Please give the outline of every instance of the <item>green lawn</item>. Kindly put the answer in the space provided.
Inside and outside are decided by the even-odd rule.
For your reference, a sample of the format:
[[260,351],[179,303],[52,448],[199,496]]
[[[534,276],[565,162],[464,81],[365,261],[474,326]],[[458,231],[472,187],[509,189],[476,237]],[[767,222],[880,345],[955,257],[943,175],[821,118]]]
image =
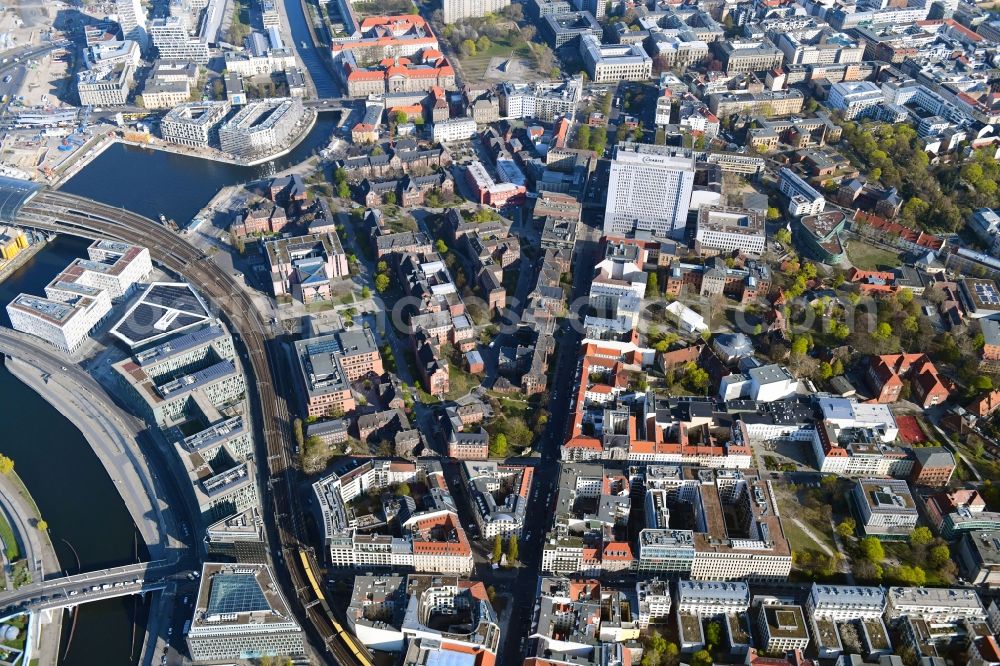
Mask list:
[[446,399],[453,400],[468,394],[470,391],[481,383],[478,377],[471,374],[454,361],[449,361],[449,386],[450,390],[445,395]]
[[476,55],[470,56],[461,56],[460,61],[466,81],[482,81],[491,60],[495,57],[509,58],[512,54],[518,57],[531,59],[531,51],[527,45],[514,50],[509,43],[494,43],[484,51],[477,51]]
[[0,539],[3,543],[8,561],[12,562],[20,558],[20,554],[17,542],[15,538],[13,530],[6,517],[1,511],[0,513]]
[[858,240],[847,241],[846,253],[852,265],[861,270],[887,270],[897,267],[901,264],[900,254],[873,246]]

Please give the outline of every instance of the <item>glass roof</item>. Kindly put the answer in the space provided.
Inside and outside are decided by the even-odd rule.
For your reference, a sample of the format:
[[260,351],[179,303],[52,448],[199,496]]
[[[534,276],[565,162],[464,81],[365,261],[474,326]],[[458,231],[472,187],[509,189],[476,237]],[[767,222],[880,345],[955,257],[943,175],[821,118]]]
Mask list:
[[256,612],[269,610],[270,606],[254,574],[232,573],[220,573],[212,577],[209,601],[207,610],[208,614],[232,614]]
[[0,176],[0,223],[10,223],[14,222],[18,212],[22,205],[28,201],[37,191],[41,189],[41,185],[33,182],[4,176]]

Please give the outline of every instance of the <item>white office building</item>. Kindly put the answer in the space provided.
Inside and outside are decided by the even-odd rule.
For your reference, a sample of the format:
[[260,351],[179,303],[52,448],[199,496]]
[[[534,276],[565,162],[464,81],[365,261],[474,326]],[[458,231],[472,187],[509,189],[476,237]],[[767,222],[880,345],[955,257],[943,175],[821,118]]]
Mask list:
[[744,254],[760,255],[764,252],[766,240],[763,215],[759,211],[730,207],[707,205],[699,210],[698,221],[695,240],[697,250],[702,254],[730,253],[738,251]]
[[865,478],[857,481],[852,492],[852,497],[866,535],[897,536],[906,536],[917,524],[918,514],[913,497],[905,480]]
[[31,334],[48,341],[61,350],[70,353],[77,351],[87,338],[91,330],[103,320],[111,310],[112,302],[120,299],[129,293],[139,281],[147,278],[152,269],[148,248],[107,240],[96,240],[88,249],[88,258],[75,260],[45,287],[46,297],[40,297],[24,294],[19,295],[6,307],[14,329]]
[[198,593],[194,600],[194,611],[187,639],[192,660],[197,663],[216,663],[255,659],[265,656],[297,656],[305,654],[305,643],[302,630],[280,592],[269,566],[256,564],[221,564],[207,563],[203,565]]
[[878,85],[869,81],[845,81],[835,83],[831,86],[828,98],[828,105],[833,109],[842,110],[844,118],[848,120],[866,116],[869,110],[885,102],[884,94]]
[[648,580],[636,582],[636,594],[638,601],[638,623],[640,628],[645,629],[651,624],[662,624],[668,621],[672,606],[672,601],[669,582],[662,579],[655,578]]
[[652,77],[652,60],[640,44],[619,45],[621,44],[604,45],[595,36],[588,34],[580,37],[580,52],[586,71],[594,83],[616,83],[620,81],[646,81]]
[[988,615],[974,589],[961,588],[890,587],[887,594],[888,604],[886,611],[887,616],[892,619],[908,616],[939,624],[953,623],[965,619],[973,621],[985,621]]
[[18,295],[6,308],[12,326],[15,330],[33,335],[48,342],[62,351],[69,353],[75,353],[87,339],[90,331],[110,312],[111,304],[107,292],[79,285],[77,298],[71,302],[24,294]]
[[786,210],[791,215],[799,217],[810,215],[817,215],[823,211],[826,203],[825,197],[794,172],[786,167],[782,167],[779,174],[779,190],[790,199]]
[[135,41],[144,49],[148,44],[148,37],[145,11],[140,0],[116,0],[115,5],[119,26],[125,39]]
[[549,122],[572,114],[581,97],[582,86],[579,80],[574,78],[562,82],[502,83],[499,90],[500,112],[502,117],[514,119],[523,118],[532,118]]
[[814,583],[807,601],[806,606],[809,616],[836,621],[849,621],[857,619],[868,619],[881,618],[886,608],[886,596],[884,588],[875,586],[863,586],[833,585]]
[[150,26],[150,32],[153,44],[157,50],[159,59],[187,61],[206,65],[209,59],[208,43],[200,37],[190,35],[183,19],[177,16],[171,16],[164,18],[158,18],[153,20]]
[[135,69],[135,64],[126,61],[108,65],[103,65],[77,72],[77,90],[81,106],[122,106],[127,103]]
[[653,236],[664,239],[683,234],[691,200],[695,171],[694,156],[667,147],[623,142],[616,147],[611,166],[605,212],[604,231],[606,235],[624,237],[639,231],[649,231]]
[[701,617],[712,617],[722,615],[731,615],[746,611],[750,603],[749,586],[744,582],[733,582],[678,580],[678,601],[677,608],[679,613],[691,614]]
[[505,7],[511,4],[511,0],[443,0],[442,6],[443,12],[443,20],[446,25],[467,18],[483,17],[489,14],[496,14]]
[[137,67],[141,59],[141,51],[138,43],[129,39],[123,41],[109,41],[99,42],[89,47],[85,53],[85,61],[88,68],[103,66],[107,67],[119,64],[130,63]]
[[470,117],[459,117],[433,123],[433,140],[442,143],[446,143],[470,139],[476,132],[476,121]]

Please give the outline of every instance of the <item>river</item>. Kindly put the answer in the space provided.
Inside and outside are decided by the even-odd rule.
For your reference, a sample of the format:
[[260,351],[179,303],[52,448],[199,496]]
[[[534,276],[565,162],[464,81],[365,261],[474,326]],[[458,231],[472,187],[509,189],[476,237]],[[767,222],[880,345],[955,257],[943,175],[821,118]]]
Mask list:
[[[14,460],[16,469],[33,496],[48,524],[61,565],[70,572],[77,572],[76,555],[83,571],[136,561],[136,529],[129,513],[115,486],[79,430],[35,392],[23,385],[0,365],[0,403],[8,424],[0,450]],[[60,662],[65,666],[122,666],[133,664],[132,621],[139,598],[126,598],[82,605],[77,612],[79,617],[67,657]],[[0,286],[0,303],[7,304],[18,292],[42,293],[43,287],[75,257],[86,256],[87,240],[60,236]],[[137,657],[141,647],[147,613],[145,605],[140,603],[134,652]],[[69,637],[71,621],[67,614],[63,626],[61,658]],[[138,557],[147,560],[146,548],[140,540]],[[9,326],[5,309],[0,311],[0,323]]]
[[[84,571],[136,560],[136,528],[120,496],[94,452],[75,426],[0,365],[0,404],[5,415],[17,415],[16,427],[9,427],[0,446],[0,452],[13,457],[16,467],[49,525],[62,567],[75,571],[75,556],[62,539],[72,543]],[[65,191],[126,208],[154,219],[161,214],[185,224],[224,186],[260,179],[302,161],[328,145],[337,115],[322,113],[308,136],[286,156],[255,167],[244,167],[121,144],[113,145],[61,187]],[[77,612],[79,616],[68,655],[63,658],[72,623],[68,615],[64,621],[59,663],[63,666],[131,666],[138,663],[149,607],[131,596],[116,600],[83,605]],[[0,304],[6,304],[21,292],[42,294],[44,286],[75,257],[85,256],[88,240],[59,236],[0,286]],[[331,96],[334,84],[314,51],[304,60],[322,96]],[[299,0],[285,0],[297,47],[310,38]],[[139,558],[147,559],[146,547],[139,541]],[[5,310],[0,310],[0,323],[9,326]],[[139,623],[133,646],[133,618]]]

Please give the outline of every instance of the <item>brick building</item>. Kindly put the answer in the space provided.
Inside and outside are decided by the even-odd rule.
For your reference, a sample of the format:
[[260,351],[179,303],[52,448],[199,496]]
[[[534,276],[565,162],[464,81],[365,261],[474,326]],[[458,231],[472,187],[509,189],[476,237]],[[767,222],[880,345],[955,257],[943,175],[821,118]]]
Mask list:
[[895,354],[871,357],[866,377],[875,394],[875,400],[880,403],[892,403],[899,399],[906,379],[910,380],[911,392],[911,401],[926,409],[934,405],[944,403],[950,394],[949,382],[942,378],[931,360],[924,354]]
[[955,460],[952,454],[942,447],[925,447],[913,449],[915,462],[910,480],[915,484],[936,487],[946,486],[949,482],[956,466]]

